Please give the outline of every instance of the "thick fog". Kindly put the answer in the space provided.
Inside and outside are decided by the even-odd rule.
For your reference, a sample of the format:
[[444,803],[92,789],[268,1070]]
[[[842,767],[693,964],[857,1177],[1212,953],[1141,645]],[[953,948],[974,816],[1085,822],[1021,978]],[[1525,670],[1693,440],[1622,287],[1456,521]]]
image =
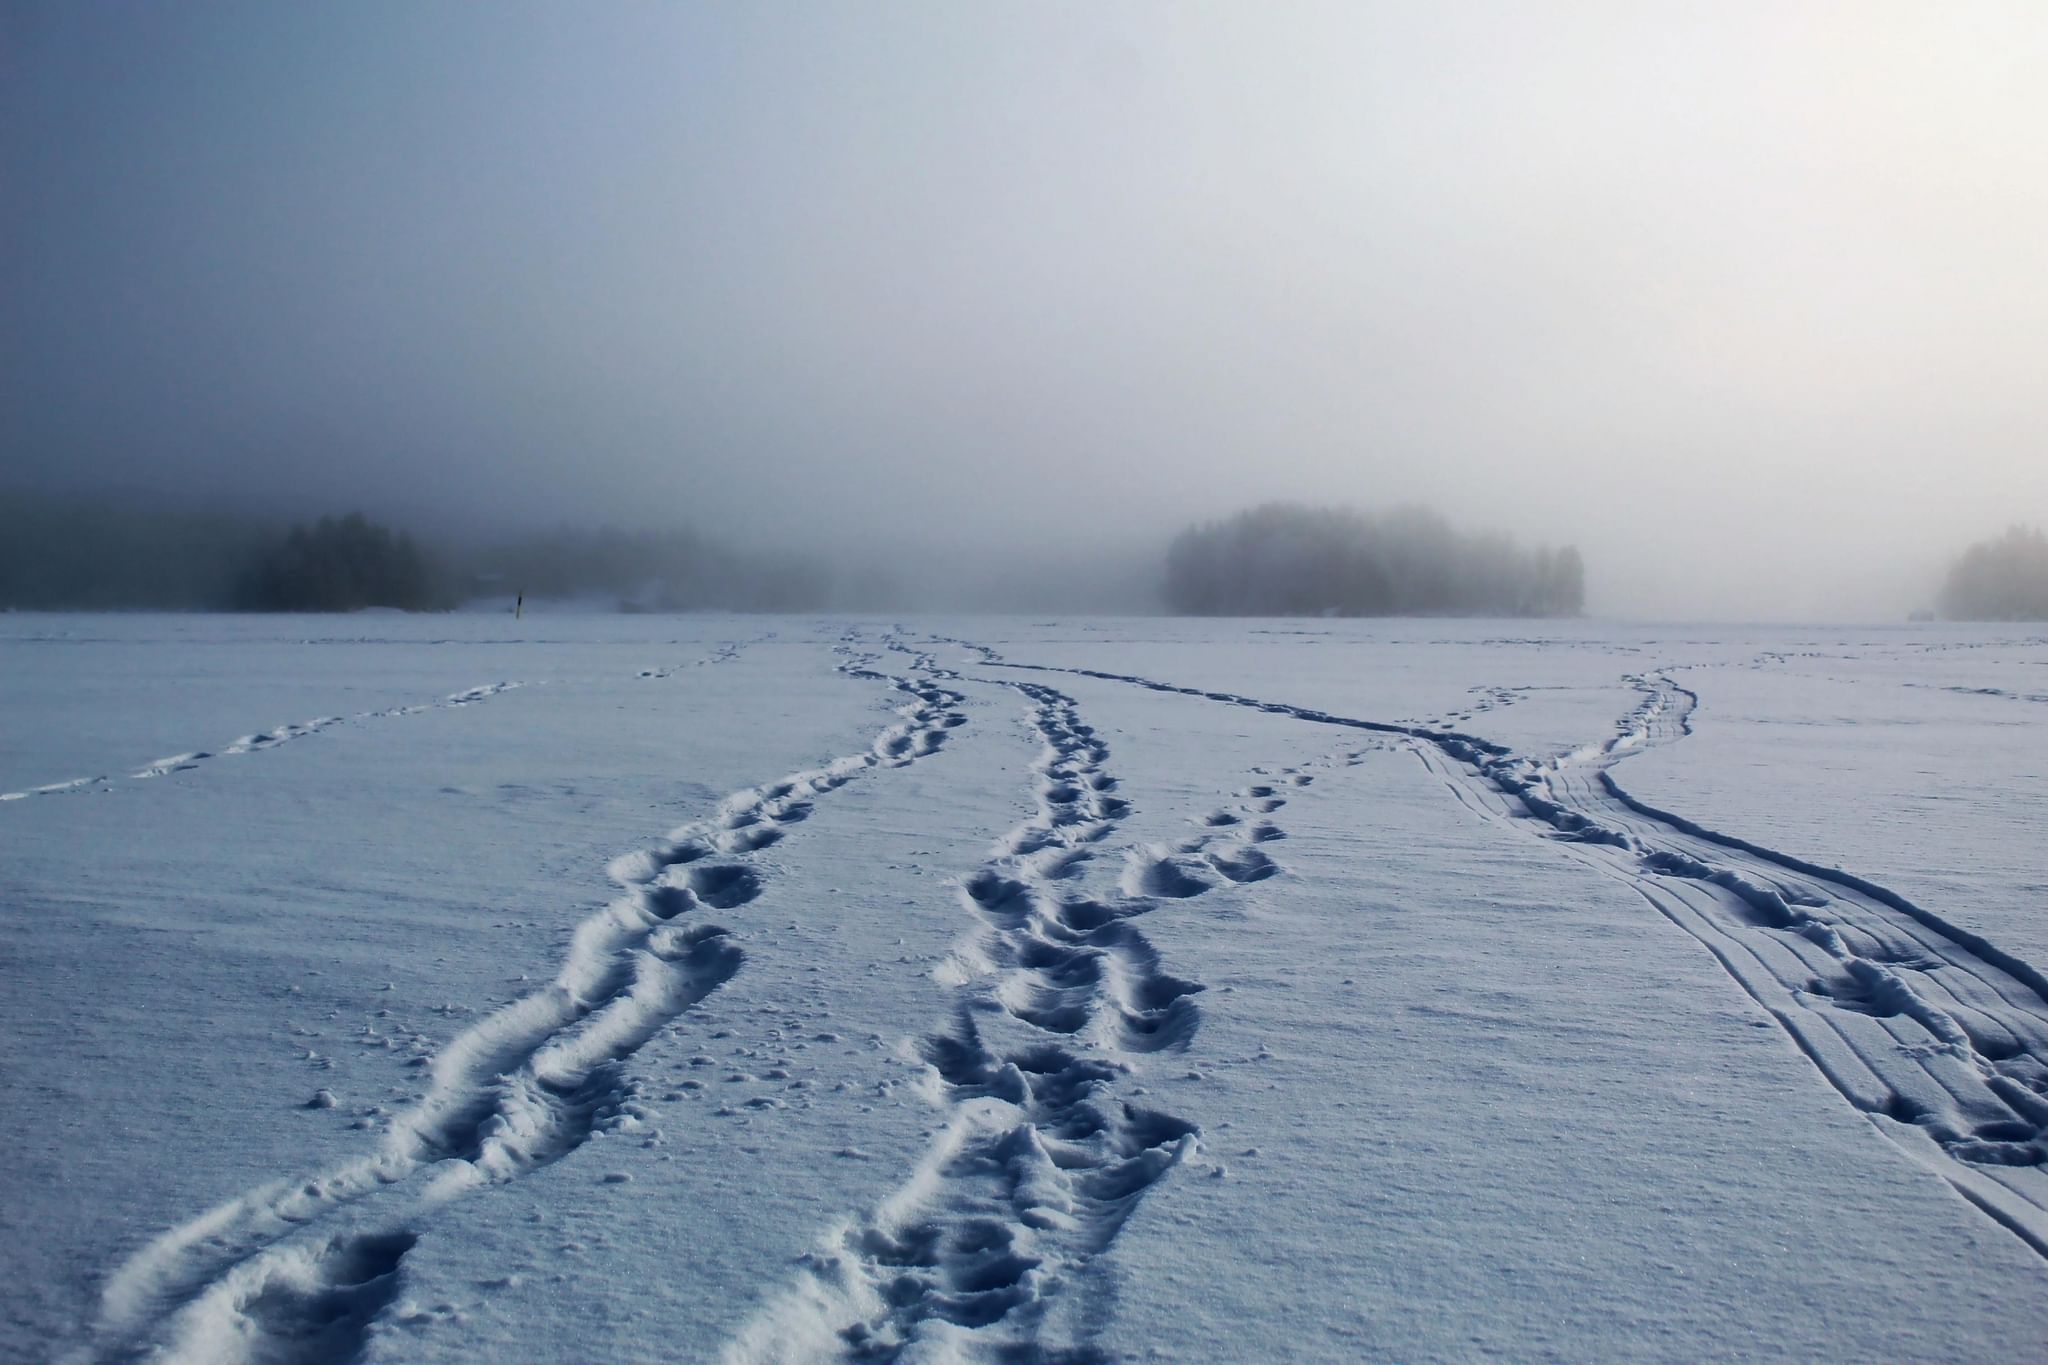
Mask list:
[[356,509],[426,533],[481,535],[558,523],[686,524],[765,548],[819,551],[1027,604],[1095,585],[1116,604],[1180,529],[1269,500],[1436,509],[1458,527],[1582,550],[1588,610],[1614,615],[1894,617],[1934,597],[1942,567],[1969,542],[2048,513],[2048,6],[2017,4],[1590,3],[829,5],[109,4],[8,0],[0,26],[0,485],[299,515]]

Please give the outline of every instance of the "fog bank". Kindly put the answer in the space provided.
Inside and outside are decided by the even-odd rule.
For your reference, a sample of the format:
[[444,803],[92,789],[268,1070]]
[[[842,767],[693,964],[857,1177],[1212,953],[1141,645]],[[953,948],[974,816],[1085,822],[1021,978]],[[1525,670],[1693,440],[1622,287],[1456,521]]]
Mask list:
[[2048,256],[2048,11],[2036,4],[1397,4],[779,7],[193,3],[151,6],[17,0],[0,20],[0,484],[290,520],[357,508],[430,537],[484,540],[557,524],[700,527],[751,550],[869,565],[930,606],[1129,607],[1129,586],[1180,528],[1266,502],[1438,508],[1456,524],[1584,551],[1588,611],[1631,616],[1892,618],[1933,600],[1956,549],[2014,520],[2048,522]]

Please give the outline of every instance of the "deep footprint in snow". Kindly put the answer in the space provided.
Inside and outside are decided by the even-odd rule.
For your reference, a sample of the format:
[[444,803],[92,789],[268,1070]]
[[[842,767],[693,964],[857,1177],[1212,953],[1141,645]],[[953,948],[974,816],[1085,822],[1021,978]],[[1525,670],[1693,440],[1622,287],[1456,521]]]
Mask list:
[[762,821],[726,831],[719,836],[718,845],[723,852],[730,854],[741,854],[758,850],[780,841],[786,833],[778,824]]
[[1234,882],[1244,883],[1266,879],[1276,874],[1279,869],[1272,859],[1255,847],[1247,845],[1206,853],[1205,858],[1217,871]]
[[693,895],[705,905],[718,909],[730,909],[751,901],[760,894],[761,885],[760,876],[753,869],[735,865],[699,865],[691,868],[688,874],[688,886]]
[[337,1237],[309,1262],[297,1261],[280,1264],[231,1309],[258,1327],[261,1340],[273,1351],[255,1359],[302,1362],[312,1365],[340,1365],[360,1355],[372,1323],[396,1298],[401,1287],[400,1262],[418,1240],[410,1231]]
[[617,885],[628,886],[649,883],[661,876],[670,867],[689,864],[719,852],[717,847],[704,837],[692,835],[681,839],[614,859],[606,872]]
[[1211,889],[1213,884],[1192,869],[1198,865],[1192,860],[1178,860],[1174,857],[1147,854],[1134,857],[1126,871],[1123,887],[1129,895],[1183,899],[1199,895]]

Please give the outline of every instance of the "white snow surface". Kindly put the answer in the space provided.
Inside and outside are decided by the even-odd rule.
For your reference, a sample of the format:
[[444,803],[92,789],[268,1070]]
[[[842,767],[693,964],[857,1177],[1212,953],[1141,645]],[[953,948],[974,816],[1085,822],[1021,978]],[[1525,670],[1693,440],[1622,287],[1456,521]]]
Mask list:
[[901,1361],[2038,1358],[2048,1321],[2048,639],[2022,628],[1643,627],[1608,623],[769,618],[476,613],[439,617],[0,616],[0,1358],[75,1361]]

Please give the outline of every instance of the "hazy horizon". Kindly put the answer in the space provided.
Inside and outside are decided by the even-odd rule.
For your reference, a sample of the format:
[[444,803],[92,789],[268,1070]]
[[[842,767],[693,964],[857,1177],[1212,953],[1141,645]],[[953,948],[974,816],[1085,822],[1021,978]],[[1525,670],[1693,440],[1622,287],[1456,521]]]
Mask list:
[[1179,527],[1265,501],[1436,507],[1459,526],[1584,550],[1590,613],[1616,617],[1893,620],[1926,603],[1954,554],[2011,523],[2048,521],[2048,414],[2036,358],[2048,350],[2047,11],[2033,5],[1017,6],[740,7],[202,3],[160,7],[16,2],[0,10],[0,440],[6,485],[305,516],[354,508],[413,527],[469,534],[556,522],[666,524],[847,560],[880,553],[958,582],[1088,574],[1154,554]]

